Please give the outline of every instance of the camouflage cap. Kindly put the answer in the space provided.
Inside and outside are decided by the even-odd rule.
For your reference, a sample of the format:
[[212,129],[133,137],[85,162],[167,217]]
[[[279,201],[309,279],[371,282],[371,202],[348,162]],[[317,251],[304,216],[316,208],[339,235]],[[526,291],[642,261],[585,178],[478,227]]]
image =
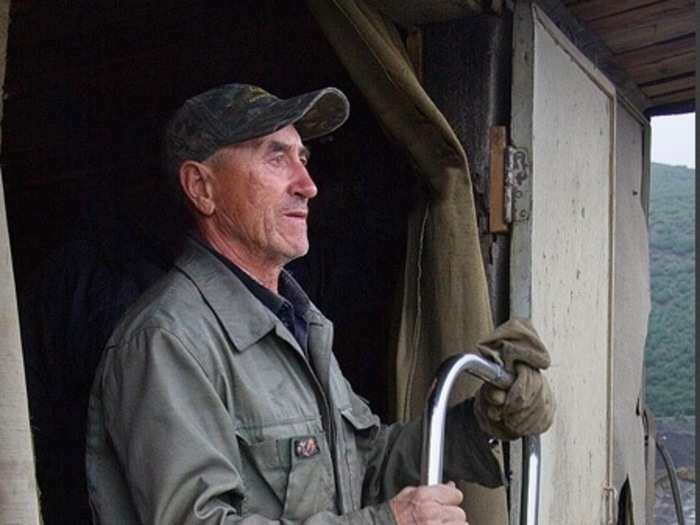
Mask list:
[[164,142],[164,154],[166,161],[180,163],[186,160],[203,161],[222,147],[273,133],[293,123],[303,139],[309,140],[332,132],[345,122],[349,113],[349,103],[346,97],[340,90],[330,87],[286,99],[281,99],[256,86],[243,84],[228,84],[210,90],[189,99],[176,113],[165,131]]

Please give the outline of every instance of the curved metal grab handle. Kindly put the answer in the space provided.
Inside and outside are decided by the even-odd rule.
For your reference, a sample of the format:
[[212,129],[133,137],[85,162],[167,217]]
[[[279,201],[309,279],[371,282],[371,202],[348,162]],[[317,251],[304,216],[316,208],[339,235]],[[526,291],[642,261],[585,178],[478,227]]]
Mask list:
[[[456,380],[462,372],[467,372],[499,388],[507,389],[514,380],[514,376],[500,366],[477,355],[464,353],[455,355],[444,361],[438,370],[427,399],[423,420],[423,438],[421,464],[421,486],[442,483],[443,467],[445,423],[450,392]],[[539,499],[540,445],[538,436],[523,437],[523,475],[520,522],[523,525],[536,525],[538,521]]]

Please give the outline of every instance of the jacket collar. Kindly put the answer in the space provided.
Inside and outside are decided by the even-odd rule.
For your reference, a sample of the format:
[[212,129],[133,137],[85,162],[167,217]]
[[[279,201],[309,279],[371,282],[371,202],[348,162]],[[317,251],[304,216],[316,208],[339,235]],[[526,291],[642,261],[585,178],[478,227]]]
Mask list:
[[[260,340],[272,330],[297,350],[303,353],[293,336],[276,316],[250,292],[248,288],[220,260],[197,241],[188,237],[185,243],[184,251],[175,263],[175,267],[186,275],[200,291],[204,300],[213,311],[226,331],[229,337],[238,351],[244,351]],[[305,316],[310,324],[330,326],[331,324],[307,297],[300,286],[288,272],[284,271],[279,279],[284,279],[287,286],[293,289],[295,293],[303,295],[309,305]]]

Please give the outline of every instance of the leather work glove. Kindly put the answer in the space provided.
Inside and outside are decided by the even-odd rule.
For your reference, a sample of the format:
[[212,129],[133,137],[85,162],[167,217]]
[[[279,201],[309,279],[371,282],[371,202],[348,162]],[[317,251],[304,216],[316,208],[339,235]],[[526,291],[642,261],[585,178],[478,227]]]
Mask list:
[[555,404],[551,390],[547,381],[540,371],[550,367],[550,355],[529,320],[514,318],[499,326],[491,335],[477,343],[477,348],[482,357],[498,363],[510,372],[515,374],[515,380],[507,392],[485,383],[477,393],[474,405],[474,412],[481,429],[485,432],[501,440],[511,440],[524,436],[542,433],[550,427],[553,419]]

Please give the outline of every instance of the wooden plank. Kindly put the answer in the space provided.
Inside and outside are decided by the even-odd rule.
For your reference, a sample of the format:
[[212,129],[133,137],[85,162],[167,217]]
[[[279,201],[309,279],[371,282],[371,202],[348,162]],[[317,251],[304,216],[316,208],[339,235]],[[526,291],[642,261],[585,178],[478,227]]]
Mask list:
[[694,34],[689,34],[679,38],[665,42],[649,45],[619,54],[614,56],[615,62],[626,69],[656,61],[672,57],[679,54],[693,51],[695,48],[696,40]]
[[607,46],[614,54],[618,54],[645,46],[670,40],[682,35],[694,34],[695,28],[694,7],[671,15],[650,18],[643,25],[630,26],[622,24],[615,29],[600,33]]
[[581,20],[588,21],[616,14],[633,9],[642,7],[654,2],[654,0],[624,0],[620,1],[602,0],[575,0],[566,2],[565,3],[572,13]]
[[687,74],[689,75],[665,82],[653,83],[646,86],[641,86],[642,91],[649,97],[655,97],[662,96],[665,94],[672,93],[683,90],[693,89],[695,85],[695,77],[694,73]]
[[665,0],[621,12],[617,14],[589,20],[587,23],[591,29],[603,35],[611,31],[616,31],[623,27],[628,30],[647,25],[651,22],[660,23],[665,23],[666,19],[681,14],[694,13],[694,0]]
[[618,66],[614,60],[610,48],[600,35],[596,34],[581,21],[571,14],[569,10],[558,0],[538,0],[537,5],[543,9],[568,36],[586,56],[600,68],[608,78],[614,82],[620,92],[640,111],[644,111],[649,105],[649,101],[622,67]]
[[646,74],[650,74],[655,71],[663,74],[668,77],[674,76],[685,73],[692,70],[695,54],[694,50],[691,50],[669,56],[656,60],[634,66],[627,69],[630,75],[641,83],[649,82],[654,79],[639,79]]
[[670,77],[673,77],[693,71],[695,66],[695,52],[688,52],[680,55],[658,61],[633,68],[627,71],[631,77],[636,81],[638,85]]
[[683,102],[688,102],[694,100],[695,91],[693,87],[693,89],[689,89],[667,94],[660,96],[652,98],[652,101],[655,106],[665,105],[667,104]]
[[492,233],[504,233],[508,232],[508,225],[505,221],[505,172],[504,159],[507,142],[507,131],[505,126],[494,126],[489,129],[489,169],[490,173],[489,180],[490,187],[489,196],[489,231]]

